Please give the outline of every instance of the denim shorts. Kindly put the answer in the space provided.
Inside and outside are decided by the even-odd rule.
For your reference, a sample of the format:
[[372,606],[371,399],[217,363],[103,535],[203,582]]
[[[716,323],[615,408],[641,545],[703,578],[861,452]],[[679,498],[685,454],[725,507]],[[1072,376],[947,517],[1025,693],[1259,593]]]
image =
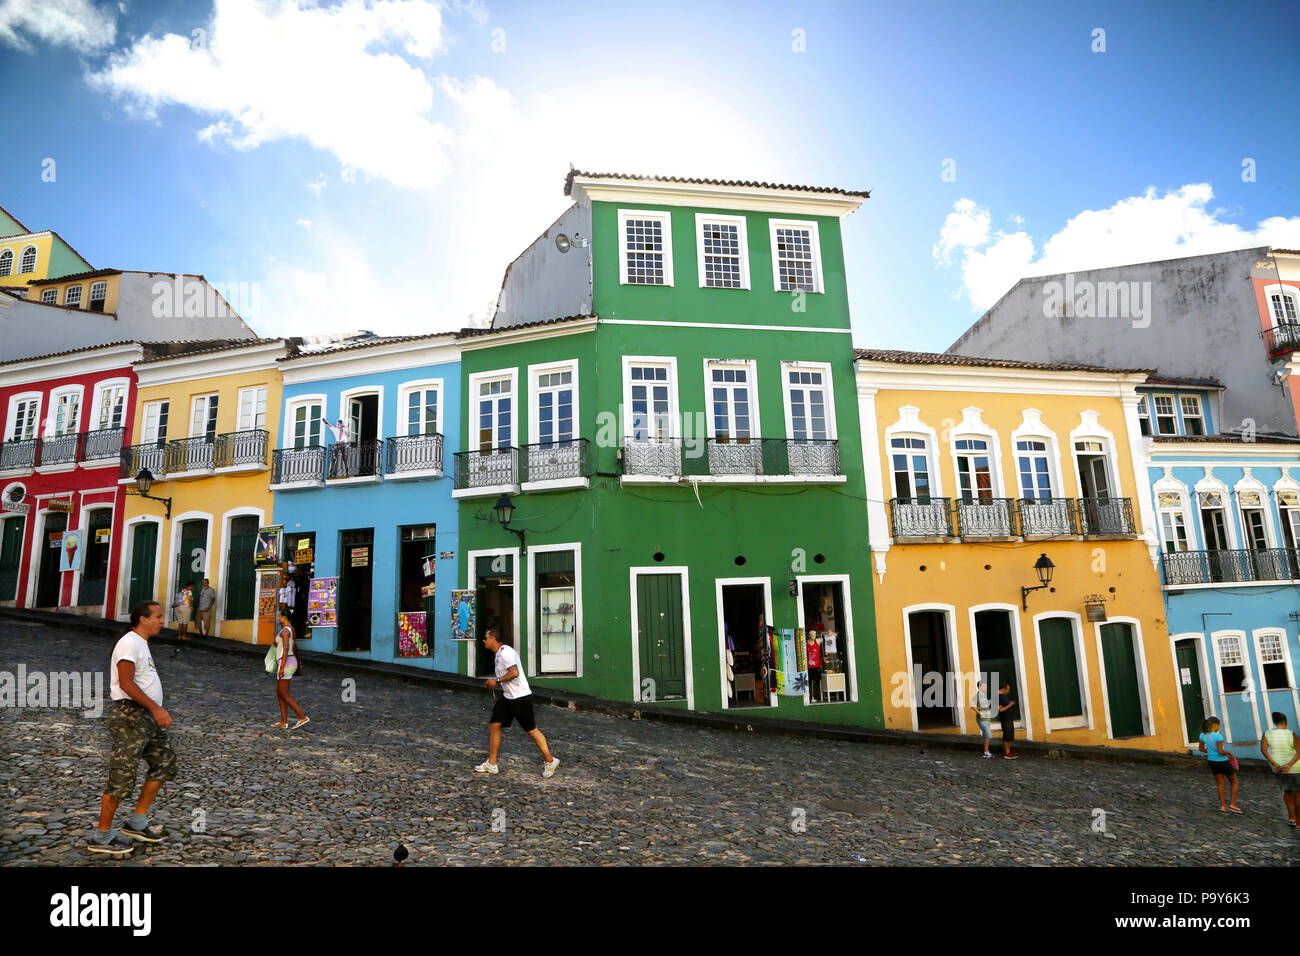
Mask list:
[[991,722],[987,720],[979,720],[977,721],[981,737],[985,740],[991,740]]

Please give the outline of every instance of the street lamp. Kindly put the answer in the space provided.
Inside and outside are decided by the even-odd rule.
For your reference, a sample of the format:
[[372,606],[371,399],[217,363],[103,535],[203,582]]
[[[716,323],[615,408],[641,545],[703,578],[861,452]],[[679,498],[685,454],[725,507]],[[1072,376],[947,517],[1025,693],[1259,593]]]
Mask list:
[[160,502],[165,505],[166,517],[170,521],[172,499],[152,496],[148,494],[154,480],[154,477],[148,468],[142,468],[135,477],[137,495],[143,498]]
[[1043,553],[1034,565],[1034,569],[1041,584],[1034,587],[1022,587],[1022,610],[1027,611],[1027,596],[1030,592],[1046,588],[1052,579],[1054,568],[1052,561]]
[[525,547],[525,530],[509,527],[515,508],[508,495],[502,494],[494,507],[497,519],[503,529],[510,532],[518,537],[520,541],[521,553]]

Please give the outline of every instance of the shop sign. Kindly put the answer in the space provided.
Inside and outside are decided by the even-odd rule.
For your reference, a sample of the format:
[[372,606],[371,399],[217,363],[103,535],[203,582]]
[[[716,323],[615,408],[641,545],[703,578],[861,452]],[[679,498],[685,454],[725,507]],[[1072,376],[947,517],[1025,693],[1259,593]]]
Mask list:
[[326,578],[315,578],[310,580],[308,595],[308,622],[311,627],[337,627],[337,611],[338,577],[328,577]]
[[107,528],[96,529],[95,538],[96,544],[105,544],[110,541],[111,529]]
[[48,547],[52,549],[56,549],[60,548],[62,544],[63,532],[54,532],[48,534]]
[[361,547],[355,547],[351,549],[351,567],[364,567],[369,565],[369,546],[363,546]]
[[425,612],[399,612],[397,616],[398,630],[398,657],[429,657],[429,652],[427,629],[427,617]]
[[64,499],[62,498],[55,498],[48,501],[46,507],[47,511],[56,512],[71,513],[73,509],[73,504],[71,498]]
[[312,549],[312,542],[310,538],[299,538],[297,543],[296,550],[300,551]]
[[294,555],[294,560],[296,564],[301,565],[314,563],[314,549],[309,548],[297,550]]
[[81,547],[82,541],[80,531],[69,531],[62,535],[62,546],[59,572],[78,571],[81,566]]
[[264,571],[259,574],[258,586],[259,590],[259,621],[263,623],[275,623],[278,618],[278,602],[280,586],[280,577],[278,571]]
[[454,560],[455,556],[454,550],[450,551],[444,551],[440,552],[439,559],[442,560]]

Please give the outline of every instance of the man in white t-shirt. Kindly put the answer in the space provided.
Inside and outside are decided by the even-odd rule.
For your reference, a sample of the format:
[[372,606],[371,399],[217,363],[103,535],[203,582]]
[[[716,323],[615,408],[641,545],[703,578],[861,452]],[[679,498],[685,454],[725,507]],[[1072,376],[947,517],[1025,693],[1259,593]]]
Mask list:
[[[148,601],[135,604],[130,614],[131,630],[116,642],[111,659],[111,707],[108,725],[111,743],[108,786],[102,796],[99,825],[88,846],[89,851],[117,855],[128,853],[138,841],[154,843],[162,841],[162,827],[149,825],[147,811],[164,783],[176,776],[177,762],[166,732],[173,719],[162,706],[162,686],[147,642],[164,627],[163,608],[156,602]],[[134,787],[139,760],[146,760],[148,770],[135,811],[118,831],[111,827],[118,803],[129,796]]]
[[515,720],[532,737],[545,759],[543,777],[552,777],[560,761],[550,753],[546,737],[536,728],[531,690],[522,670],[519,657],[514,648],[500,642],[497,628],[488,628],[483,639],[483,646],[495,656],[494,668],[495,678],[486,679],[486,687],[490,689],[501,688],[503,696],[495,701],[489,724],[489,760],[475,768],[478,773],[499,773],[497,762],[503,726],[508,726]]

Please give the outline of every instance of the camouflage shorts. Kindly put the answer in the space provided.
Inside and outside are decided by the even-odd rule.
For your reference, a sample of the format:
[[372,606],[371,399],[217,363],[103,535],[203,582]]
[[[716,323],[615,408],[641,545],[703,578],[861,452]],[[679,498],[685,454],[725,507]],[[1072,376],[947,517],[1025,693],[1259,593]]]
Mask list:
[[160,728],[150,712],[132,701],[113,701],[109,717],[109,730],[112,747],[109,765],[109,778],[106,793],[120,801],[128,798],[134,788],[139,760],[144,759],[148,766],[146,781],[168,781],[174,779],[177,771],[176,755],[172,749],[166,731]]

